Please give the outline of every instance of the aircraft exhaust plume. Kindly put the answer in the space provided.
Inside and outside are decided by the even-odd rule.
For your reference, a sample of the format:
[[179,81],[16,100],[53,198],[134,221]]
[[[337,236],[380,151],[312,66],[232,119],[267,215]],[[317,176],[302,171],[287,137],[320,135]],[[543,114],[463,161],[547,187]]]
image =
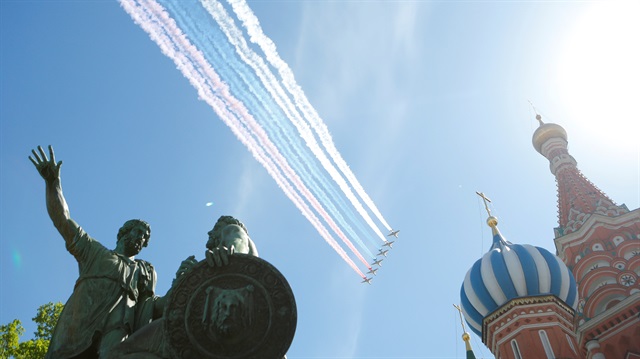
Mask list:
[[[234,12],[249,33],[251,42],[259,45],[269,62],[249,47],[242,32],[220,2],[213,0],[201,0],[201,4],[172,0],[119,0],[124,9],[174,63],[196,90],[200,99],[206,102],[247,148],[252,155],[267,171],[281,189],[322,237],[359,276],[366,278],[351,257],[333,237],[329,230],[333,232],[358,260],[371,271],[371,267],[351,241],[355,241],[370,257],[374,257],[350,223],[355,224],[359,232],[370,240],[375,240],[362,225],[366,223],[372,232],[385,242],[385,238],[369,215],[369,210],[389,231],[391,229],[338,152],[326,127],[297,84],[287,64],[279,58],[273,42],[264,35],[257,20],[245,2],[240,0],[228,0]],[[210,15],[215,21],[200,21],[205,14]],[[352,187],[366,206],[368,211],[352,191]],[[277,70],[280,80],[272,71],[271,67]]]
[[[193,61],[202,57],[198,50],[193,47],[161,6],[154,1],[140,1],[140,7],[132,0],[120,0],[121,5],[130,15],[136,23],[140,25],[159,46],[164,54],[173,60],[177,67],[196,89],[201,99],[208,103],[252,154],[263,166],[274,179],[283,191],[294,203],[332,248],[361,276],[364,276],[355,264],[331,236],[317,218],[278,170],[271,160],[257,143],[252,134],[247,133],[246,127],[238,123],[237,113],[246,114],[245,120],[249,119],[249,113],[238,101],[233,98],[214,72],[212,68],[208,67],[206,61],[197,63],[198,69]],[[217,87],[212,88],[206,84],[212,81]],[[204,78],[202,73],[207,73],[210,77]]]
[[375,204],[368,195],[346,163],[335,146],[328,129],[306,97],[303,91],[295,80],[293,73],[286,62],[281,59],[272,40],[264,34],[260,25],[259,21],[247,4],[245,0],[227,0],[240,20],[241,20],[249,35],[250,41],[258,45],[265,54],[269,63],[277,69],[283,80],[285,87],[294,98],[297,105],[301,109],[321,140],[322,143],[333,160],[365,203],[387,230],[393,229],[385,220]]

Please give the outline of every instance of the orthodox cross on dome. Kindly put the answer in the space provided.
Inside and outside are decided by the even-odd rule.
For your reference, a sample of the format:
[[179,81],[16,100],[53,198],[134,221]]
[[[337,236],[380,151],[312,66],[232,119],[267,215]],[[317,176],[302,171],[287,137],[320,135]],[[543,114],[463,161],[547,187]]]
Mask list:
[[492,232],[494,236],[499,233],[497,229],[497,227],[498,221],[496,217],[492,216],[491,212],[489,208],[488,203],[491,203],[491,201],[484,193],[475,191],[477,192],[475,193],[482,198],[484,202],[485,208],[488,214],[487,224],[492,228]]
[[458,310],[460,317],[461,324],[463,329],[463,332],[467,333],[466,327],[464,323],[463,315],[461,307],[458,305],[453,304],[454,307]]
[[536,121],[537,119],[539,123],[541,127],[544,123],[541,116],[537,111],[535,107],[531,101],[529,100],[528,100],[533,110],[536,114]]
[[491,203],[491,201],[484,193],[475,191],[477,192],[475,193],[482,198],[484,202],[485,208],[490,218],[492,216],[491,213],[491,212],[488,206],[488,203]]

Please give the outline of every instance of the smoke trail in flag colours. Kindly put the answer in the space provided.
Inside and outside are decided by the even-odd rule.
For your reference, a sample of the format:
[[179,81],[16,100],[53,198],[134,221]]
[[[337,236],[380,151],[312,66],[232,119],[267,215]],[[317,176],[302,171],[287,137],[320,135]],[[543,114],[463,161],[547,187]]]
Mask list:
[[[374,257],[349,222],[356,226],[360,235],[370,239],[371,232],[362,228],[361,221],[365,221],[379,237],[380,232],[359,203],[342,177],[335,169],[317,143],[309,126],[310,122],[335,163],[344,162],[331,142],[321,139],[329,133],[319,132],[318,128],[327,129],[319,118],[309,119],[309,110],[305,108],[301,114],[282,88],[281,84],[269,70],[260,56],[251,51],[243,51],[244,37],[221,6],[214,17],[220,28],[212,25],[211,18],[203,7],[195,10],[190,2],[161,0],[162,6],[154,0],[119,0],[123,7],[136,23],[140,25],[158,45],[164,54],[173,60],[177,67],[196,89],[200,98],[212,107],[216,113],[253,155],[323,238],[356,273],[365,277],[351,258],[331,235],[327,227],[336,234],[356,258],[368,268],[371,267],[342,230],[346,231],[370,257]],[[338,165],[360,196],[384,226],[388,227],[367,195],[363,196],[352,173],[346,174],[342,165]],[[299,95],[293,94],[297,105],[304,94],[300,91]],[[341,199],[346,197],[355,208],[355,212]],[[338,185],[339,189],[328,179],[327,173]],[[290,83],[286,89],[292,94]],[[200,39],[198,34],[208,34]],[[224,34],[217,35],[222,28]]]
[[[276,68],[283,79],[283,83],[285,87],[294,98],[298,106],[303,112],[311,125],[318,135],[329,154],[362,199],[386,229],[390,231],[392,228],[385,220],[375,204],[368,195],[346,163],[335,146],[331,136],[326,126],[306,97],[303,90],[299,86],[295,80],[293,73],[289,67],[280,57],[272,40],[264,34],[257,18],[249,7],[245,0],[226,0],[231,4],[234,11],[247,30],[251,41],[259,46],[265,54],[269,63]],[[200,0],[204,2],[208,0]]]
[[[230,43],[234,45],[239,55],[256,73],[269,93],[277,102],[280,107],[284,109],[287,116],[296,127],[309,148],[323,166],[340,185],[340,188],[356,200],[346,183],[332,165],[315,140],[310,128],[302,119],[291,102],[286,95],[273,74],[268,70],[263,60],[254,52],[249,49],[241,33],[235,26],[232,19],[228,15],[220,3],[216,1],[202,1],[203,5],[220,26]],[[351,229],[348,223],[342,221],[343,217],[338,211],[333,214],[346,230],[350,232],[352,236],[371,258],[373,255],[359,237]],[[357,203],[375,230],[377,229],[360,204]],[[336,208],[331,201],[327,200],[322,202],[331,209]],[[288,143],[298,142],[294,137],[288,135]],[[323,190],[319,189],[316,195],[326,197]],[[306,151],[299,151],[300,155],[305,155]],[[351,245],[341,237],[346,244]]]

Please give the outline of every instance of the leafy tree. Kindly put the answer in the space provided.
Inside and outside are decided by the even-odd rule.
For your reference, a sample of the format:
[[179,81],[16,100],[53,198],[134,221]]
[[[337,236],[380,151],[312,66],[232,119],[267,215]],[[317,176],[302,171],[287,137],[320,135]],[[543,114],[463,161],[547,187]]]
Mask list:
[[8,358],[15,354],[19,346],[19,337],[23,334],[24,330],[19,320],[16,319],[6,325],[0,325],[0,358]]
[[48,348],[53,332],[56,323],[63,308],[63,303],[52,303],[50,302],[39,307],[36,316],[32,319],[37,325],[37,329],[34,333],[35,338],[23,342],[19,342],[20,337],[24,334],[24,328],[18,319],[13,320],[12,322],[5,325],[0,325],[0,358],[31,359],[40,359],[44,357]]

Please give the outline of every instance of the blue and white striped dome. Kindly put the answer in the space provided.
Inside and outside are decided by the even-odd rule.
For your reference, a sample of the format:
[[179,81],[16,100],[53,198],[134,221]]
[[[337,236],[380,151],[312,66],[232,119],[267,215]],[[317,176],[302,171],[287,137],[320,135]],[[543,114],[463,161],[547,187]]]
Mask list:
[[491,248],[482,258],[475,262],[466,275],[461,290],[461,306],[466,320],[475,333],[482,337],[482,324],[485,317],[513,299],[523,297],[553,294],[575,309],[578,301],[576,283],[573,276],[561,259],[545,249],[529,245],[512,244],[504,239],[497,228],[497,220],[494,216],[487,220],[493,231],[493,244]]

